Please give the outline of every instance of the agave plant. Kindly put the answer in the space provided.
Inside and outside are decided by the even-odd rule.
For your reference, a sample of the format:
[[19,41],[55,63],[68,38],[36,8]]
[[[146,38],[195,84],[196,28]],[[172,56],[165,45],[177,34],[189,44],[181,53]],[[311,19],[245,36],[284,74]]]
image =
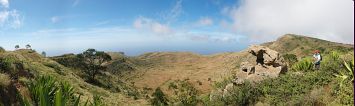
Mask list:
[[352,61],[348,63],[349,62],[344,61],[343,65],[345,66],[345,71],[339,71],[339,74],[335,74],[336,77],[340,83],[340,87],[341,87],[345,84],[343,83],[348,83],[345,81],[353,82],[354,80],[354,59],[352,59]]
[[332,51],[329,56],[332,60],[333,61],[337,61],[340,57],[340,53],[337,51]]
[[309,58],[305,58],[300,61],[296,63],[292,66],[292,69],[299,71],[307,71],[312,69],[313,65],[312,60]]
[[37,78],[29,83],[28,86],[28,88],[31,94],[32,101],[34,105],[48,106],[50,105],[52,100],[54,99],[54,95],[57,89],[58,89],[55,84],[57,82],[51,77],[44,76]]
[[35,79],[28,84],[28,88],[30,92],[32,102],[25,98],[24,97],[22,101],[24,102],[23,105],[28,106],[34,105],[38,106],[78,106],[79,104],[80,96],[75,96],[73,87],[69,84],[67,83],[57,82],[53,77],[47,76],[42,76]]
[[102,100],[101,96],[95,95],[93,97],[93,101],[91,102],[90,103],[88,98],[87,100],[83,106],[105,106],[105,105],[102,101]]

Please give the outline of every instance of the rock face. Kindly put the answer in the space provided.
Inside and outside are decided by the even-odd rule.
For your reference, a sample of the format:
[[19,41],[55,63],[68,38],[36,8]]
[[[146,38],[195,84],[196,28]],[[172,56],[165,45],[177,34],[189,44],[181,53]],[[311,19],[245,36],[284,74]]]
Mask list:
[[287,71],[287,68],[286,63],[284,60],[278,52],[263,46],[253,45],[248,50],[249,53],[256,57],[256,64],[252,64],[248,62],[242,62],[240,66],[241,66],[239,75],[236,75],[237,77],[235,81],[236,83],[237,84],[244,81],[240,81],[240,80],[259,81],[260,81],[266,78],[274,78],[280,76],[278,75]]
[[233,81],[233,83],[227,85],[223,90],[223,97],[228,96],[230,92],[234,85],[242,84],[246,81],[254,82],[258,82],[263,80],[267,78],[275,78],[279,76],[282,73],[286,72],[287,70],[286,62],[284,60],[277,51],[275,51],[263,46],[253,45],[248,50],[248,51],[251,55],[256,57],[255,63],[254,64],[246,61],[241,63],[240,66],[240,71],[236,74],[236,78]]
[[256,59],[257,64],[265,65],[269,66],[272,65],[274,67],[284,66],[285,64],[284,60],[277,51],[275,51],[263,46],[254,45],[252,46],[248,49],[248,52],[257,57],[257,61]]

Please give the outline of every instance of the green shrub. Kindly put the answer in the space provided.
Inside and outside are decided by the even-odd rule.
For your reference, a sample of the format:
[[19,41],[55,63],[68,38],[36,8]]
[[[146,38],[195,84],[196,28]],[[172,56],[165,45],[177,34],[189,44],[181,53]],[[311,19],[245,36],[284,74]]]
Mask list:
[[338,61],[340,58],[340,53],[337,51],[332,51],[329,55],[329,56],[332,62],[333,61]]
[[93,100],[92,106],[103,106],[104,104],[101,97],[102,96],[94,95]]
[[337,102],[338,102],[345,105],[350,105],[354,104],[354,96],[353,92],[354,92],[353,86],[354,78],[354,59],[350,62],[345,62],[344,60],[343,66],[344,64],[344,68],[338,71],[338,74],[335,74],[337,82],[335,85],[336,86],[332,89],[334,90],[333,93],[335,94]]
[[42,64],[53,69],[59,74],[61,75],[65,75],[65,74],[62,69],[58,64],[50,62],[51,63],[44,63]]
[[11,80],[9,76],[5,74],[0,73],[0,88],[5,87],[9,85],[10,85]]
[[5,57],[0,57],[0,72],[4,73],[8,73],[11,77],[16,78],[18,78],[18,73],[21,71],[25,71],[25,62],[17,59],[14,57],[9,56]]
[[341,70],[338,71],[338,74],[335,74],[336,77],[339,83],[340,87],[342,87],[344,83],[353,82],[354,80],[354,60],[350,61],[352,62],[345,62],[345,60],[343,64],[345,67],[345,69]]
[[254,105],[258,99],[258,98],[261,94],[261,90],[257,89],[256,87],[251,85],[251,83],[247,82],[247,81],[241,85],[234,87],[234,88],[230,93],[228,96],[226,96],[223,98],[225,105],[232,105],[241,106]]
[[[57,82],[53,77],[47,76],[42,76],[37,78],[36,78],[28,83],[27,85],[31,95],[31,99],[28,99],[24,98],[25,103],[23,104],[30,104],[44,106],[53,106],[51,105],[59,106],[63,106],[72,105],[77,106],[79,102],[80,98],[80,96],[78,97],[74,95],[74,90],[72,86],[67,83]],[[28,101],[31,100],[33,101]]]
[[233,77],[231,76],[227,76],[229,77],[225,77],[222,81],[218,82],[215,82],[213,85],[214,88],[218,89],[219,88],[223,88],[228,84],[232,83]]
[[88,98],[87,100],[83,106],[105,106],[105,105],[102,100],[101,96],[97,95],[93,95],[93,100],[91,103]]
[[258,86],[262,91],[263,96],[266,101],[272,105],[295,105],[298,103],[302,103],[302,98],[304,98],[305,94],[310,92],[313,89],[328,84],[332,79],[332,75],[326,72],[322,71],[315,71],[313,72],[307,72],[302,75],[288,73],[279,77],[279,78],[274,79],[270,79],[262,81]]
[[283,57],[286,61],[290,67],[292,67],[294,63],[298,62],[297,57],[296,55],[292,54],[286,54],[284,55],[283,56]]
[[52,59],[60,64],[61,64],[67,67],[82,69],[85,69],[85,64],[77,55],[71,54],[65,54],[65,55],[53,57],[50,59]]
[[292,66],[292,69],[296,71],[302,71],[306,72],[312,70],[313,66],[313,63],[311,58],[303,58],[302,60],[296,63]]
[[159,86],[158,89],[157,87],[155,91],[152,95],[152,97],[153,97],[150,101],[153,106],[167,106],[168,104],[168,100],[165,95],[160,88]]
[[197,89],[193,87],[193,85],[186,80],[180,81],[181,80],[177,80],[174,86],[176,86],[176,88],[170,88],[168,89],[172,89],[174,93],[174,96],[175,102],[181,103],[181,105],[188,106],[194,106],[201,101],[197,98],[198,92],[198,90]]
[[[272,105],[305,105],[309,103],[305,103],[304,99],[307,93],[310,93],[312,89],[316,89],[325,85],[329,84],[333,79],[333,75],[328,71],[309,71],[302,74],[296,74],[292,72],[287,73],[282,75],[277,78],[271,79],[267,79],[257,83],[249,83],[247,82],[241,85],[235,86],[231,93],[231,96],[227,96],[223,97],[222,102],[226,105],[241,105],[239,106],[248,105],[254,105],[258,101]],[[214,103],[221,102],[217,100]]]
[[343,82],[343,86],[339,86],[339,84],[334,84],[332,93],[335,97],[336,98],[335,101],[340,104],[345,105],[353,105],[354,103],[354,92],[353,83],[351,82],[345,82],[344,84]]

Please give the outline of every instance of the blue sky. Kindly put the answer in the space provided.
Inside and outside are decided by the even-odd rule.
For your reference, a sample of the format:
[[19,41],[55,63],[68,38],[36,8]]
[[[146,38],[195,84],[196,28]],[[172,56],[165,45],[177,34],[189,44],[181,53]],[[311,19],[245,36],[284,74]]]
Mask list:
[[[256,44],[273,40],[282,35],[288,33],[303,34],[314,37],[340,42],[353,44],[353,40],[348,40],[354,35],[353,26],[353,2],[350,0],[314,0],[314,2],[309,2],[305,0],[300,0],[296,2],[283,2],[279,0],[273,0],[265,2],[258,0],[170,0],[0,0],[0,45],[8,50],[14,50],[14,45],[18,44],[22,47],[27,44],[31,44],[33,48],[40,52],[45,51],[50,55],[59,55],[65,53],[78,53],[88,48],[94,48],[105,51],[122,51],[129,55],[138,55],[146,52],[167,51],[188,51],[203,54],[210,54],[222,52],[230,52],[239,51],[246,48],[249,44]],[[331,9],[330,12],[325,13],[323,9],[328,9],[327,6],[341,6],[341,8]]]

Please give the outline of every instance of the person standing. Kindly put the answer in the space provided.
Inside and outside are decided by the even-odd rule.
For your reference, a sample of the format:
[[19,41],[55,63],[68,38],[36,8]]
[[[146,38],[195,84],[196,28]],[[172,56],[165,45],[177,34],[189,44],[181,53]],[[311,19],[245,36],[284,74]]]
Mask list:
[[313,55],[315,68],[317,70],[319,70],[321,61],[322,59],[321,55],[319,50],[315,50]]

